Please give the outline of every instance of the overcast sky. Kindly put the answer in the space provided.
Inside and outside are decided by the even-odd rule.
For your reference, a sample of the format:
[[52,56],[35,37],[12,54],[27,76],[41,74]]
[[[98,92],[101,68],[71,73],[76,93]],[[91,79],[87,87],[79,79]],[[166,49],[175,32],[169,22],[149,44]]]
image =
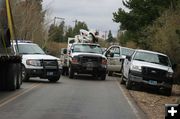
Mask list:
[[[102,32],[112,30],[112,31],[114,35],[116,34],[118,29],[119,29],[119,24],[115,23],[112,21],[113,17],[112,13],[117,11],[120,7],[124,9],[123,5],[122,4],[122,0],[44,0],[43,5],[46,10],[47,8],[49,12],[48,17],[49,15],[52,20],[56,15],[56,17],[60,17],[65,18],[66,25],[69,25],[74,26],[74,22],[77,18],[78,21],[83,21],[88,24],[89,29],[94,29],[98,30]],[[60,20],[55,20],[58,22],[60,22]]]

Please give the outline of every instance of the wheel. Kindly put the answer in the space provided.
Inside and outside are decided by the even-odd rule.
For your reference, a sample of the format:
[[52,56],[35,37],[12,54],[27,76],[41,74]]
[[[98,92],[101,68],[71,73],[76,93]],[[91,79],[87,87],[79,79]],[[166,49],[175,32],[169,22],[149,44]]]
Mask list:
[[101,80],[105,80],[106,78],[106,73],[105,73],[100,76]]
[[112,71],[108,71],[108,76],[112,76],[113,72]]
[[7,81],[7,90],[14,91],[12,90],[16,90],[17,86],[18,78],[18,73],[17,64],[13,63],[8,65]]
[[126,82],[126,87],[128,90],[132,89],[132,81],[130,79],[130,75],[129,73],[128,78]]
[[123,68],[122,71],[122,75],[120,80],[120,84],[125,84],[126,82],[124,80],[125,76],[124,78],[123,72]]
[[16,88],[19,89],[20,89],[22,82],[22,71],[21,64],[17,64],[17,72],[18,70],[17,77],[17,84]]
[[29,81],[29,76],[27,75],[27,71],[24,65],[22,67],[22,81],[26,81],[24,82]]
[[163,95],[167,96],[171,96],[172,92],[172,86],[171,88],[167,88],[163,90]]
[[60,78],[60,74],[59,76],[50,78],[48,80],[51,82],[57,82]]
[[120,84],[125,84],[126,82],[125,83],[123,73],[120,80]]
[[69,68],[69,78],[72,78],[70,79],[74,78],[74,72],[71,66]]

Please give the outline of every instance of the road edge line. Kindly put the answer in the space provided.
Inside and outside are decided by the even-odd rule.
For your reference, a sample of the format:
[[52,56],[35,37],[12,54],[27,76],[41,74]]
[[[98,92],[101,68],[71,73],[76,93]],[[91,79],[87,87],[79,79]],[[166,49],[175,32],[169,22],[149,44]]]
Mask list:
[[[138,119],[147,119],[148,117],[147,116],[141,108],[136,104],[134,99],[133,98],[130,94],[129,91],[124,90],[121,86],[118,80],[116,78],[116,82],[119,88],[127,101],[133,111],[137,118]],[[127,97],[131,97],[131,99],[129,98]],[[125,93],[126,91],[127,93],[128,94]]]

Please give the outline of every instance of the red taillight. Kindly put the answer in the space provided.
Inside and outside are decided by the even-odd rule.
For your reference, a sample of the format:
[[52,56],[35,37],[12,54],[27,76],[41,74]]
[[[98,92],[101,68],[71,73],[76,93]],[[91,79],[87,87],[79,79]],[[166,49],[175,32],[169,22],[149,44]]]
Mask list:
[[72,64],[78,64],[78,60],[75,58],[72,59]]
[[102,59],[102,64],[105,65],[107,64],[107,60],[106,59]]

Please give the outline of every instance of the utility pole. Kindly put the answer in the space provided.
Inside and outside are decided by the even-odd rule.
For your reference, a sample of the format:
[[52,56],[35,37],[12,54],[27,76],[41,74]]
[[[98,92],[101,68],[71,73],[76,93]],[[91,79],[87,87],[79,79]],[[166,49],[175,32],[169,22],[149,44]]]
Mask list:
[[77,20],[73,21],[75,24],[76,27],[78,20],[76,19]]
[[54,27],[56,23],[56,19],[61,19],[63,21],[66,19],[64,18],[58,17],[54,17]]

